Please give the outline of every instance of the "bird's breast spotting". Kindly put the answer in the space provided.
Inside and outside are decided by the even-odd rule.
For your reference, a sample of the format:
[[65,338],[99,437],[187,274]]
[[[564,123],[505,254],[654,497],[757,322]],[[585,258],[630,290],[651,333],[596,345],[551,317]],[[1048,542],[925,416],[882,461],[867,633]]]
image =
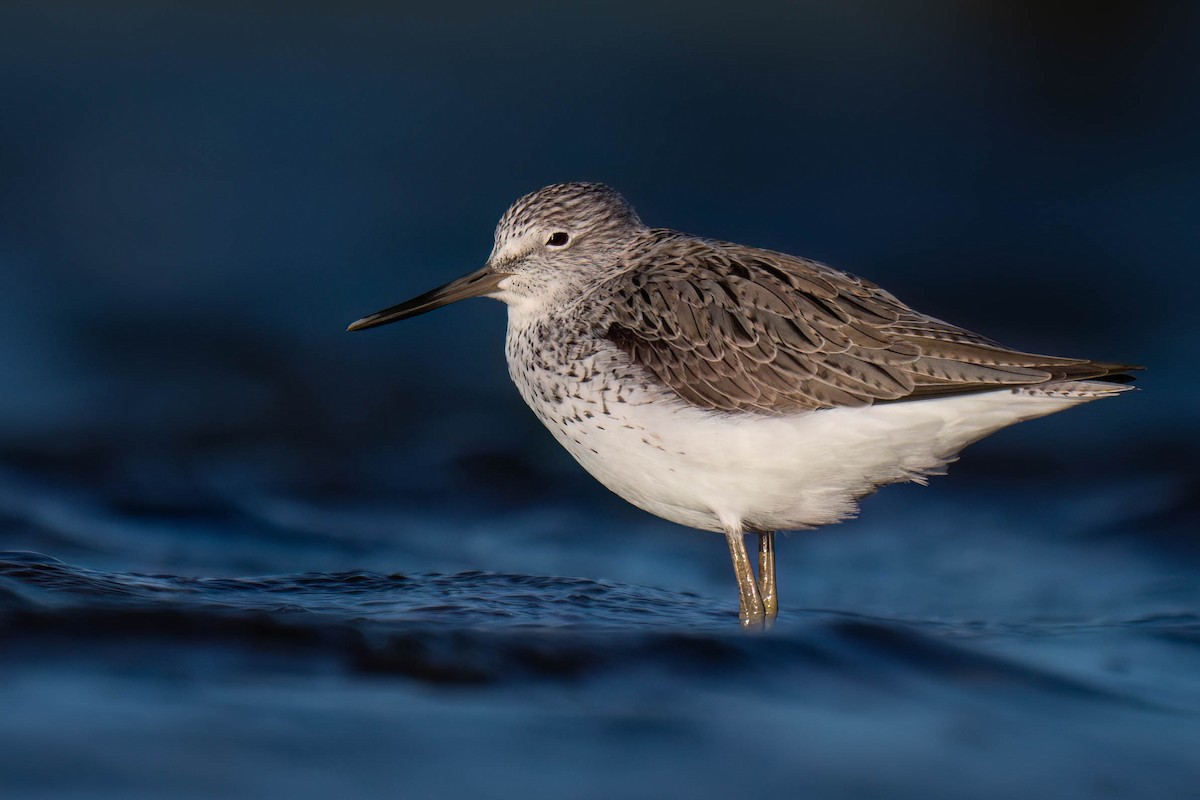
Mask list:
[[647,402],[651,393],[645,374],[602,340],[573,330],[574,326],[548,319],[530,325],[516,326],[511,324],[506,341],[506,353],[510,375],[525,401],[542,421],[554,431],[603,426],[605,420],[616,422],[624,416],[620,407]]

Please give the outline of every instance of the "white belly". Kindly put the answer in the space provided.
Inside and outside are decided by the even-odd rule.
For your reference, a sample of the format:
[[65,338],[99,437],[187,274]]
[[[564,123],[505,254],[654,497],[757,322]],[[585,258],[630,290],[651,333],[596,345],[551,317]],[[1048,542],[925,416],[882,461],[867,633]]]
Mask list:
[[713,413],[674,403],[608,404],[609,413],[564,422],[554,416],[538,413],[559,442],[601,483],[634,505],[666,519],[695,528],[719,532],[729,525],[764,531],[815,527],[844,519],[856,513],[858,499],[884,484],[923,480],[942,471],[963,447],[1005,426],[1070,407],[1094,397],[1040,395],[1002,391],[865,407],[823,410],[785,417]]

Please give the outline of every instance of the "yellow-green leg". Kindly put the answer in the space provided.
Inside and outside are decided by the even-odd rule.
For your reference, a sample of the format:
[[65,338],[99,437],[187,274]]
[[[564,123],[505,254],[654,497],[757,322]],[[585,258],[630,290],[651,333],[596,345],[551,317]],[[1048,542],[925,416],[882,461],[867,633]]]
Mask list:
[[758,584],[767,624],[772,623],[778,614],[778,601],[776,577],[775,538],[775,532],[759,533],[759,553]]
[[762,627],[765,619],[765,610],[759,587],[745,547],[744,536],[740,529],[726,531],[727,541],[729,547],[735,575],[738,581],[740,602],[740,621],[743,627]]

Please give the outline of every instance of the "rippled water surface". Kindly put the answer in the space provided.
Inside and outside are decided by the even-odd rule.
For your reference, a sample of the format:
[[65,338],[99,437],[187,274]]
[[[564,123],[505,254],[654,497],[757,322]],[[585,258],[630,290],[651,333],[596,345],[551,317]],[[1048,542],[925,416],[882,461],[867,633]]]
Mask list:
[[0,555],[0,775],[28,796],[160,797],[386,795],[711,797],[779,794],[1008,797],[1053,786],[1058,797],[1187,797],[1200,785],[1200,649],[1194,503],[1175,477],[1143,478],[1135,487],[1080,484],[1046,492],[1043,478],[982,475],[881,494],[861,522],[781,540],[782,617],[768,633],[743,633],[737,626],[735,593],[723,541],[634,514],[568,477],[548,481],[558,498],[516,503],[495,497],[446,513],[442,495],[396,502],[286,488],[290,479],[260,467],[255,481],[242,474],[234,492],[203,471],[179,472],[160,462],[153,490],[139,483],[146,461],[97,457],[54,464],[14,453],[0,483],[5,541],[24,547]]

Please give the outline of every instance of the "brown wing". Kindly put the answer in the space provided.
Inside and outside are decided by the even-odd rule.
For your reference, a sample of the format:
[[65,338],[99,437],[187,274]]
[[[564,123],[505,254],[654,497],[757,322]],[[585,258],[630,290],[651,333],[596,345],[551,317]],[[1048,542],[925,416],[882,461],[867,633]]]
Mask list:
[[600,332],[689,403],[708,409],[782,413],[839,406],[854,406],[1064,380],[1115,376],[1131,367],[1015,352],[983,337],[912,310],[889,293],[868,282],[817,263],[769,251],[655,231],[658,240],[640,263],[607,284],[609,313],[599,321]]

